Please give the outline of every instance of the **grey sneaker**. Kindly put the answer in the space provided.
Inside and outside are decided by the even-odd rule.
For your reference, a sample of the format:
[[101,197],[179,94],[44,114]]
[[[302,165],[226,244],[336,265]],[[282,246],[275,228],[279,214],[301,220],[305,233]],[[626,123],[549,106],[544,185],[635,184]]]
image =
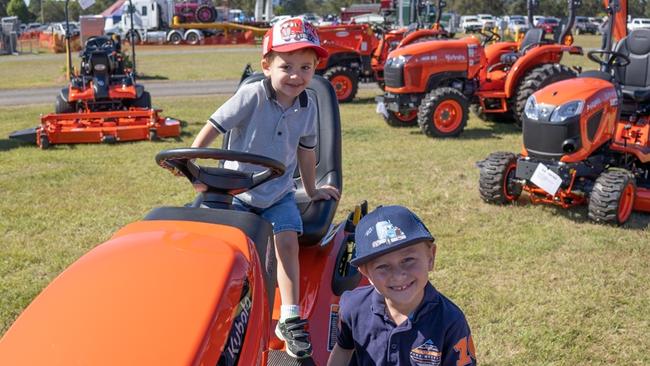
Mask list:
[[291,357],[299,359],[311,357],[312,353],[312,346],[310,340],[308,331],[306,329],[307,321],[298,317],[287,318],[284,322],[278,322],[275,331],[276,336],[285,342],[286,350]]

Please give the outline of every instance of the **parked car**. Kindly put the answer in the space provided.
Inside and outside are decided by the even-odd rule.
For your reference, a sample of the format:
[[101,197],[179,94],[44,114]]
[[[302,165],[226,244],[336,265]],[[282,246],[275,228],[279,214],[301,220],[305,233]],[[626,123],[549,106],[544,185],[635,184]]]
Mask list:
[[508,29],[511,34],[523,33],[527,32],[529,28],[526,21],[522,19],[516,18],[512,19],[512,17],[508,24]]
[[376,14],[368,13],[370,14],[365,14],[359,15],[352,17],[350,21],[351,23],[360,24],[382,24],[385,22],[385,18],[383,16]]
[[595,24],[591,23],[587,17],[581,16],[576,16],[574,26],[574,30],[575,34],[583,34],[585,33],[594,34],[598,33],[598,28]]
[[596,26],[598,30],[597,33],[598,34],[602,34],[602,29],[604,26],[605,22],[603,18],[599,17],[588,17],[588,21]]
[[538,15],[534,15],[533,18],[533,27],[537,27],[539,23],[539,21],[545,18],[544,16]]
[[650,29],[650,18],[633,18],[627,25],[628,31],[632,31],[638,29]]
[[560,26],[560,23],[558,19],[550,17],[546,17],[544,18],[539,20],[536,27],[538,28],[542,28],[546,34],[547,33],[554,34],[556,29]]
[[479,20],[477,16],[462,16],[460,26],[462,30],[466,33],[470,33],[477,32],[482,29],[483,25]]
[[[57,22],[55,23],[50,23],[43,31],[44,33],[48,33],[60,35],[65,35],[66,23],[64,22]],[[79,36],[80,32],[79,28],[73,23],[68,23],[69,27],[69,32],[70,36]]]
[[493,15],[487,14],[477,14],[478,19],[481,23],[483,28],[494,28],[496,25],[496,20]]

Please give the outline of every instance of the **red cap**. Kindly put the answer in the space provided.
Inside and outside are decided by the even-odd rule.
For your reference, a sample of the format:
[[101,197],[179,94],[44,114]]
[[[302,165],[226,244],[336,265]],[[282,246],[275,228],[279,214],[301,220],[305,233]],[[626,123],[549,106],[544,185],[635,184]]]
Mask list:
[[301,18],[290,18],[278,22],[266,33],[263,39],[263,56],[266,56],[270,51],[281,52],[290,52],[306,48],[310,48],[314,50],[319,58],[326,58],[329,52],[320,46],[320,41],[315,27]]

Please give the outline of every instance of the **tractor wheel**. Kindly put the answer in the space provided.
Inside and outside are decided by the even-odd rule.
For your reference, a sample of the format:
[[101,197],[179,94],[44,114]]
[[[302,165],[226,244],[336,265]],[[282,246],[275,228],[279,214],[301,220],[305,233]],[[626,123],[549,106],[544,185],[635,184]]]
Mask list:
[[417,126],[417,120],[418,114],[417,110],[413,110],[405,114],[399,113],[401,112],[388,111],[388,117],[384,116],[384,119],[389,126],[398,128],[405,127],[413,127]]
[[149,130],[149,140],[152,141],[159,141],[160,139],[156,129],[153,129],[153,128]]
[[183,35],[177,32],[173,32],[169,37],[169,43],[176,45],[181,44],[183,40],[182,36]]
[[514,116],[514,120],[516,125],[521,128],[523,121],[522,116],[527,99],[536,91],[550,84],[564,80],[576,77],[576,73],[564,65],[558,64],[546,64],[541,66],[537,67],[532,70],[525,76],[517,89],[515,97],[513,101],[514,106],[511,106]]
[[442,88],[434,89],[425,96],[420,105],[418,113],[418,123],[422,131],[429,137],[456,137],[462,132],[467,124],[469,103],[464,95],[459,91],[453,88],[444,87]]
[[43,150],[44,150],[48,149],[51,145],[49,139],[46,134],[41,134],[39,140],[40,138],[40,142],[39,147]]
[[603,222],[620,225],[624,224],[630,217],[634,204],[636,189],[635,178],[630,172],[621,170],[610,170],[601,174],[596,180],[590,196],[588,207],[588,217],[597,222]]
[[65,101],[61,96],[62,95],[57,95],[55,103],[55,112],[56,114],[67,113],[74,113],[75,111],[75,107],[71,104]]
[[358,87],[358,78],[354,72],[348,68],[343,66],[334,66],[327,70],[323,75],[333,86],[339,103],[345,103],[351,101],[356,95]]
[[207,5],[203,5],[198,7],[195,13],[195,17],[199,22],[204,23],[210,23],[215,21],[217,15],[215,9],[211,6]]
[[518,199],[522,191],[521,185],[513,181],[516,170],[517,158],[513,153],[507,152],[496,152],[489,155],[483,162],[480,170],[479,185],[479,193],[481,197],[485,202],[499,204],[504,204],[515,201]]
[[[141,42],[140,36],[138,32],[134,32],[133,34],[134,38],[134,43],[136,44],[140,44]],[[131,31],[130,31],[126,33],[125,39],[126,41],[130,43],[131,43]]]
[[151,109],[151,97],[149,92],[145,91],[141,94],[141,96],[136,99],[132,100],[130,104],[133,107],[148,109]]

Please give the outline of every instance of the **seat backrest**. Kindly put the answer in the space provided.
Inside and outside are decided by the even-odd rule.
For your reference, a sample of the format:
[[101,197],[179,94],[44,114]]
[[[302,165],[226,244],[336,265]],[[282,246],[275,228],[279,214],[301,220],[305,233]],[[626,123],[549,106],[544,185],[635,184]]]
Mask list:
[[639,29],[631,32],[617,44],[615,50],[620,53],[627,56],[630,60],[630,64],[620,67],[616,67],[614,71],[616,80],[621,84],[624,90],[634,90],[650,88],[650,29]]
[[541,43],[544,35],[544,30],[540,28],[530,28],[526,33],[520,45],[519,50],[524,50],[531,45]]
[[[334,90],[330,82],[316,74],[306,90],[311,99],[316,102],[317,111],[318,141],[316,149],[317,160],[316,173],[316,187],[327,184],[335,187],[342,192],[341,126],[338,104]],[[298,168],[294,173],[294,179],[297,187],[296,198],[303,222],[303,233],[299,238],[300,246],[310,246],[318,244],[328,231],[335,214],[338,202],[334,200],[311,201],[304,191]],[[263,73],[255,73],[246,78],[241,82],[240,86],[249,83],[258,82],[264,78]],[[228,146],[230,134],[228,132],[224,137],[223,147]]]

